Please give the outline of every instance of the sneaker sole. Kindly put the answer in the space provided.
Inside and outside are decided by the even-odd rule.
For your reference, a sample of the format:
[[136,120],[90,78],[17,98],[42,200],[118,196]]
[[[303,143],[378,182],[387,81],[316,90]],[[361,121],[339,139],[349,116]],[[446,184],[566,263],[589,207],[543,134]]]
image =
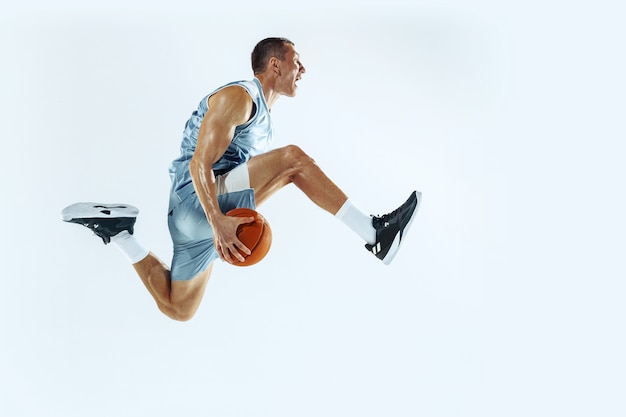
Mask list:
[[75,219],[96,218],[116,218],[123,217],[130,218],[137,217],[139,210],[134,206],[126,204],[105,204],[89,202],[74,203],[62,210],[61,217],[63,221],[69,222]]
[[395,237],[389,250],[387,254],[382,261],[384,265],[389,265],[392,261],[397,253],[400,247],[400,245],[412,223],[420,207],[421,201],[421,192],[416,192],[417,201],[416,206],[409,220],[406,225]]

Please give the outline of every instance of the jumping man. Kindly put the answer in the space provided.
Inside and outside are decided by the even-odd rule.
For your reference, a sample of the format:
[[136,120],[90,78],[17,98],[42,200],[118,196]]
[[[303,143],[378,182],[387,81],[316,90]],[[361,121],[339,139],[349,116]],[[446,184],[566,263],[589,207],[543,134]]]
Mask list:
[[272,127],[270,110],[280,96],[295,97],[298,82],[306,71],[293,42],[283,38],[267,38],[256,44],[251,57],[254,79],[247,81],[237,81],[225,85],[204,97],[185,125],[180,157],[172,162],[169,171],[172,182],[168,216],[168,224],[173,244],[172,270],[143,246],[132,233],[138,210],[127,204],[76,203],[62,210],[62,220],[87,226],[107,244],[111,242],[126,255],[161,311],[174,320],[186,321],[193,317],[202,299],[214,262],[218,258],[230,263],[244,260],[238,249],[247,254],[251,251],[236,238],[238,225],[251,222],[255,219],[224,216],[225,212],[238,207],[255,208],[287,184],[293,183],[313,202],[347,225],[366,242],[365,247],[385,264],[389,264],[395,255],[419,206],[421,194],[414,191],[405,203],[391,213],[381,216],[369,216],[360,211],[338,186],[334,184],[310,157],[294,144],[271,151]]

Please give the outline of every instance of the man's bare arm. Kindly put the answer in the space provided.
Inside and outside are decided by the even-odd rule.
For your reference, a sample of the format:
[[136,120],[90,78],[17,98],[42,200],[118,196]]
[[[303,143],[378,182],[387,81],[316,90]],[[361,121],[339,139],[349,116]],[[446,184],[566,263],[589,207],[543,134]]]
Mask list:
[[242,244],[236,236],[237,225],[253,221],[253,218],[236,218],[224,216],[218,205],[216,186],[212,166],[216,162],[222,157],[233,138],[236,127],[247,122],[251,114],[253,107],[252,99],[244,88],[232,86],[219,91],[209,99],[209,109],[204,118],[198,134],[198,140],[195,152],[190,163],[190,171],[192,179],[198,198],[213,229],[215,247],[222,259],[232,263],[234,257],[243,262],[243,257],[238,253],[237,248],[249,255],[249,250]]

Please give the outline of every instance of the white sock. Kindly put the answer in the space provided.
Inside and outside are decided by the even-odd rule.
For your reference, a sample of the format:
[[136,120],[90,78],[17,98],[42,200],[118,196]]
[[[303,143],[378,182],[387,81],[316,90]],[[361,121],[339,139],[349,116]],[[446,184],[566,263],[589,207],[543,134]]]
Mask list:
[[344,223],[361,237],[369,244],[374,244],[376,240],[376,231],[372,224],[372,218],[362,212],[348,199],[334,216]]
[[149,253],[149,251],[143,247],[135,237],[125,230],[112,237],[111,236],[111,241],[121,252],[125,254],[129,261],[133,264],[138,262],[145,258]]

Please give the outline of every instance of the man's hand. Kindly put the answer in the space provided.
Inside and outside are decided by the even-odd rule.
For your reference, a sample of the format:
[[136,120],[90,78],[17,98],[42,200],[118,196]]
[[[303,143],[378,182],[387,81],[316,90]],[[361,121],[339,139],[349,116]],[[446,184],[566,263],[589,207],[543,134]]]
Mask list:
[[246,256],[251,254],[250,249],[245,246],[237,237],[237,230],[240,225],[255,222],[255,217],[234,217],[223,215],[214,218],[212,224],[214,239],[214,245],[217,252],[222,259],[227,262],[232,264],[238,261],[242,262],[246,259],[239,251],[243,252]]

